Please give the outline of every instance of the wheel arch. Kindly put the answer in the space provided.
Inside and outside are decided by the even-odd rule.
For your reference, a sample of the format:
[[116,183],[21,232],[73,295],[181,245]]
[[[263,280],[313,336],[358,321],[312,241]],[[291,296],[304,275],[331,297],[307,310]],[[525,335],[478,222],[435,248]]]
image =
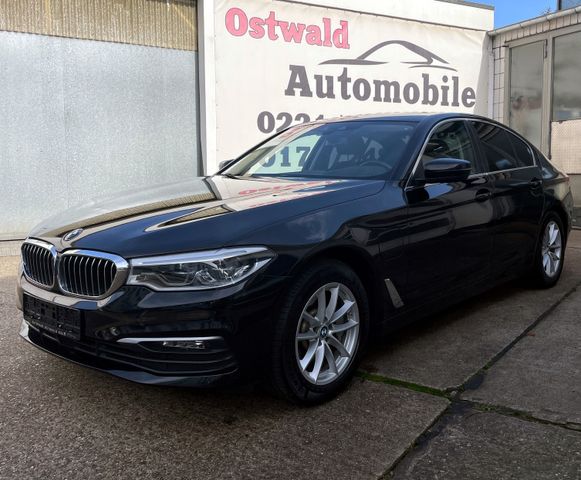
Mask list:
[[558,202],[554,202],[550,204],[546,210],[542,220],[541,227],[542,228],[548,216],[553,213],[557,215],[560,219],[563,225],[564,235],[563,234],[565,245],[566,245],[569,232],[570,228],[570,220],[568,215],[564,207]]
[[383,285],[379,275],[374,266],[374,257],[360,247],[347,245],[340,245],[338,246],[330,246],[316,251],[307,256],[293,269],[292,276],[295,277],[315,262],[320,261],[331,260],[338,261],[346,265],[355,272],[363,284],[368,296],[370,312],[370,320],[372,325],[380,323],[384,319],[385,313],[385,297]]
[[561,204],[555,203],[549,211],[553,211],[557,213],[563,223],[564,230],[568,233],[570,227],[569,222],[569,218],[565,210]]

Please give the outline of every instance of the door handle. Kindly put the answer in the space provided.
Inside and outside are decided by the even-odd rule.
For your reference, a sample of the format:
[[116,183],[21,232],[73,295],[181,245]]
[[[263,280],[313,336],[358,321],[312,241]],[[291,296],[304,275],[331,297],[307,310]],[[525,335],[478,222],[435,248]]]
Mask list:
[[483,202],[491,198],[491,191],[487,189],[481,189],[476,192],[475,199],[478,202]]
[[541,187],[542,185],[542,181],[539,179],[535,177],[529,183],[531,189],[537,189]]

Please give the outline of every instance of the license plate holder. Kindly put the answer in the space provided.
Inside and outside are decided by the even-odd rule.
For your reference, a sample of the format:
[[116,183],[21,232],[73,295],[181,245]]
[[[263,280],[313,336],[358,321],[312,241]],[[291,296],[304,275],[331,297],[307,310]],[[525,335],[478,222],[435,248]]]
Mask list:
[[23,300],[24,319],[32,326],[56,335],[73,340],[80,340],[82,327],[82,316],[81,311],[47,302],[28,295],[24,295]]

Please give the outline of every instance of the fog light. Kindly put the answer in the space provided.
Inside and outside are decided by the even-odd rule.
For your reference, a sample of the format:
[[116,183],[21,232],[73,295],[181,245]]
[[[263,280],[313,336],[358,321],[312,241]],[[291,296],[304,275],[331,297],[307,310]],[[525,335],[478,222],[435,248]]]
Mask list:
[[194,340],[190,341],[163,341],[162,344],[163,347],[176,348],[192,350],[201,350],[206,349],[206,342],[199,340]]

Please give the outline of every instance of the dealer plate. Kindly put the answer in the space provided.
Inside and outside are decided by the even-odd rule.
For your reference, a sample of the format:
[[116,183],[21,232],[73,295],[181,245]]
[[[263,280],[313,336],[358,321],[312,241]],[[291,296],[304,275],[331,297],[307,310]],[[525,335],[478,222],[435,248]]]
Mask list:
[[50,303],[24,294],[23,302],[24,318],[30,325],[54,334],[74,340],[80,340],[81,334],[81,311]]

